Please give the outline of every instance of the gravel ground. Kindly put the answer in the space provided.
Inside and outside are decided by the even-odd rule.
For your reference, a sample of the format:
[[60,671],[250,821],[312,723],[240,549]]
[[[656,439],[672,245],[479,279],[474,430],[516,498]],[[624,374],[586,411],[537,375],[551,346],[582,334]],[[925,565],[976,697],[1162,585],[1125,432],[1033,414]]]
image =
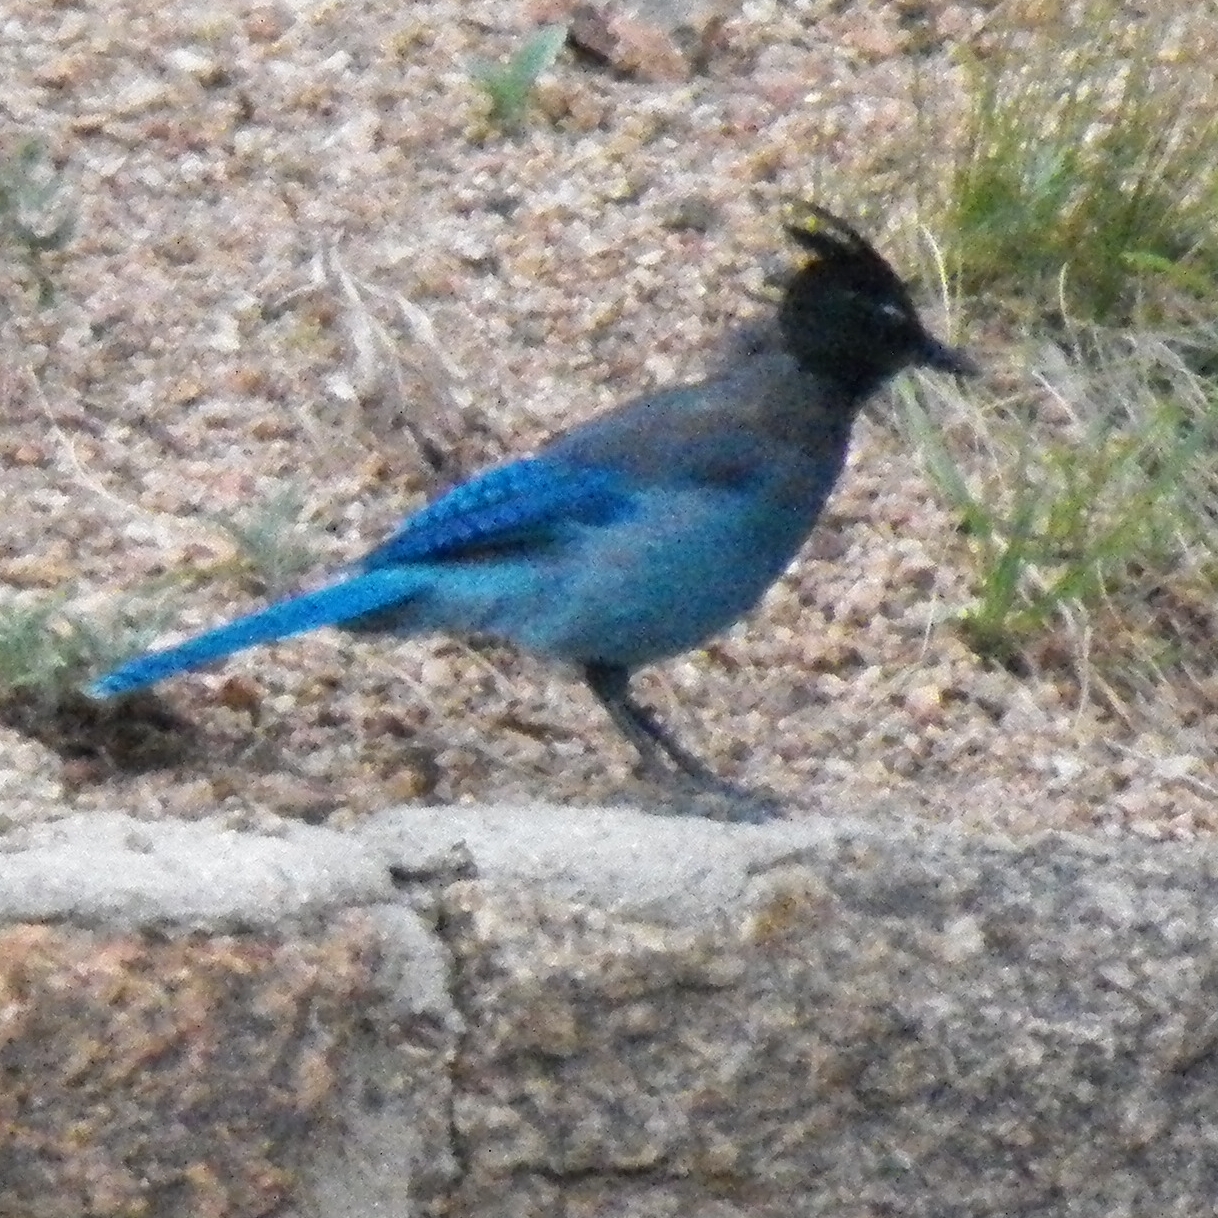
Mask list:
[[[413,436],[427,434],[456,468],[476,466],[649,387],[697,377],[720,356],[725,331],[757,311],[763,277],[786,259],[776,219],[782,199],[811,193],[855,215],[903,267],[919,265],[914,195],[950,134],[958,99],[951,50],[990,18],[992,5],[749,2],[718,31],[706,74],[679,83],[626,80],[565,52],[539,92],[540,113],[513,139],[489,130],[469,64],[508,56],[545,6],[436,0],[206,5],[180,0],[87,6],[17,0],[5,6],[0,147],[36,134],[69,178],[79,234],[55,270],[56,304],[43,312],[10,280],[0,368],[0,578],[20,596],[66,590],[89,612],[114,611],[132,591],[155,586],[173,600],[175,631],[202,628],[257,599],[218,520],[296,489],[304,498],[302,531],[326,568],[358,555],[436,484]],[[812,546],[751,619],[704,649],[643,674],[638,687],[692,747],[730,777],[825,810],[892,807],[1015,833],[1052,826],[1186,838],[1214,827],[1217,789],[1211,719],[1125,721],[1108,716],[1069,683],[987,669],[955,635],[949,620],[971,591],[958,536],[881,404],[860,426],[851,466]],[[504,651],[441,639],[392,644],[322,633],[234,659],[222,672],[184,676],[106,727],[110,747],[83,747],[79,731],[0,728],[0,809],[16,822],[94,807],[191,818],[222,807],[238,818],[296,817],[342,824],[392,802],[568,800],[579,804],[639,796],[628,750],[570,675]],[[963,337],[998,377],[1020,366],[1020,352],[966,318]]]

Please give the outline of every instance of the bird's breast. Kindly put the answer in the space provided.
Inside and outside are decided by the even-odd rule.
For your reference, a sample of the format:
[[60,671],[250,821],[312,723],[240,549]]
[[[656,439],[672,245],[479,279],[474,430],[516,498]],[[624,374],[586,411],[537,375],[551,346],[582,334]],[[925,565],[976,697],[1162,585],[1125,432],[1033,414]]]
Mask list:
[[534,622],[528,628],[532,637],[520,640],[532,648],[580,662],[594,660],[633,667],[686,651],[747,614],[793,558],[812,526],[808,514],[777,500],[705,490],[649,493],[635,510],[609,526],[584,530],[576,542],[550,560],[554,595],[544,623]]

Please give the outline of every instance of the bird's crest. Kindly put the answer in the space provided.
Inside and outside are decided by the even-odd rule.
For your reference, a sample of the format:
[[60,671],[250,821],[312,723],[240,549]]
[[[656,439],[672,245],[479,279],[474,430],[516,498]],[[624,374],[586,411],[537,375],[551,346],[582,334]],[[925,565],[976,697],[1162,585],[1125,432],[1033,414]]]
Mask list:
[[804,201],[789,208],[785,226],[788,235],[803,249],[813,255],[805,265],[806,270],[816,269],[840,279],[852,281],[857,287],[878,295],[904,292],[903,282],[887,261],[866,238],[844,220],[819,205]]

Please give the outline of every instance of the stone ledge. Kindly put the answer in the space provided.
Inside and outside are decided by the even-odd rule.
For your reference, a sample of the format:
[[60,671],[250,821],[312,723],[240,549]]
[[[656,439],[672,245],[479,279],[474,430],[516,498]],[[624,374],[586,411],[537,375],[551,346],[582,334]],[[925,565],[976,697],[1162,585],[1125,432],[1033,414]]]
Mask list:
[[0,1112],[0,1215],[293,1215],[344,1218],[415,1214],[826,1215],[1182,1215],[1208,1212],[1218,1191],[1218,850],[1050,836],[1010,843],[907,823],[819,819],[752,828],[600,810],[441,808],[385,812],[353,835],[294,825],[278,835],[237,832],[218,823],[149,825],[121,817],[79,818],[7,834],[0,849]]
[[323,828],[285,823],[277,833],[242,831],[221,821],[144,823],[122,814],[91,814],[14,830],[0,837],[0,923],[20,921],[66,921],[74,924],[132,928],[172,927],[213,931],[274,927],[286,921],[391,899],[392,890],[383,855],[354,837]]

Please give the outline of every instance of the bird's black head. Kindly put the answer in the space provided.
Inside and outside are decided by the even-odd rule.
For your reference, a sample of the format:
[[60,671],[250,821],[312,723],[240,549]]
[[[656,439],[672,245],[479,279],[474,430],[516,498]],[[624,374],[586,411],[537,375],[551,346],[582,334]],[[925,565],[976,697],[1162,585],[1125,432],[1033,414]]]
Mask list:
[[875,248],[847,223],[816,205],[803,205],[803,222],[786,230],[800,246],[813,256],[788,281],[778,317],[785,350],[806,370],[841,383],[855,401],[860,401],[906,365],[919,365],[961,375],[974,375],[978,368],[965,353],[934,338],[923,326],[905,284]]

